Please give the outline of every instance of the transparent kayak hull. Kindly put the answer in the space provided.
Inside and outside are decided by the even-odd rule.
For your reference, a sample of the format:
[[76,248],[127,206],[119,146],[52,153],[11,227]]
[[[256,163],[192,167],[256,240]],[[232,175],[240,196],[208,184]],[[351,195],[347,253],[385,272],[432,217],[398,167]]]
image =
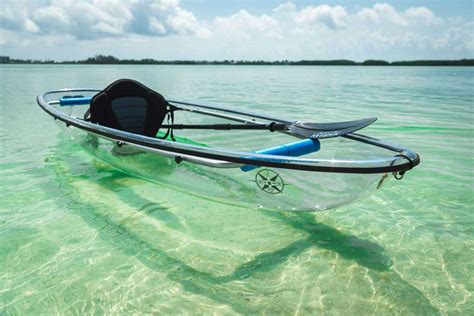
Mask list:
[[[96,90],[75,89],[49,92],[38,97],[38,104],[52,116],[70,138],[87,152],[115,168],[129,175],[143,178],[184,193],[230,205],[285,211],[320,211],[344,205],[366,196],[379,187],[387,173],[404,171],[409,163],[411,168],[420,161],[417,154],[401,147],[361,135],[350,135],[346,138],[339,138],[321,143],[321,151],[302,157],[274,156],[256,153],[256,149],[271,145],[276,145],[295,139],[291,135],[263,132],[258,134],[243,130],[237,133],[221,132],[217,138],[216,131],[180,132],[176,142],[122,132],[87,122],[81,119],[88,106],[60,106],[57,100],[67,93],[96,94]],[[176,119],[185,122],[212,123],[225,121],[222,117],[199,115],[189,109],[180,113]],[[243,167],[249,165],[257,166],[249,170]],[[355,142],[351,137],[360,140]],[[226,145],[235,149],[229,150]]]
[[313,211],[329,209],[349,203],[368,194],[375,189],[380,178],[379,174],[350,174],[310,173],[303,171],[264,167],[245,172],[238,168],[215,168],[183,161],[178,164],[175,159],[159,153],[147,151],[132,145],[123,145],[119,147],[116,142],[89,134],[74,127],[67,127],[66,130],[71,139],[78,144],[87,152],[113,167],[129,175],[143,178],[179,191],[222,203],[236,206],[253,207],[286,211]]

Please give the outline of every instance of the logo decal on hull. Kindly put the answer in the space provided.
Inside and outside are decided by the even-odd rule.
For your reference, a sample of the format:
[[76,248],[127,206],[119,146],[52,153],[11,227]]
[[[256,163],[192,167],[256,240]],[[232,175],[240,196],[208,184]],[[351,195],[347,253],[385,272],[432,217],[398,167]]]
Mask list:
[[255,177],[255,181],[258,187],[263,191],[272,194],[276,194],[281,193],[286,185],[280,175],[274,171],[270,169],[262,169],[257,173]]

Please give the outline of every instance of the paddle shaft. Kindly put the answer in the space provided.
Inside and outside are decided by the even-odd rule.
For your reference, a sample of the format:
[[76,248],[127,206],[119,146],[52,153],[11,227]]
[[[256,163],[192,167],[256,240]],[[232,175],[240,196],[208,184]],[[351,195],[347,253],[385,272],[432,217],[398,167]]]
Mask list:
[[175,124],[169,125],[165,124],[161,125],[162,128],[183,129],[202,129],[225,130],[261,130],[280,131],[288,129],[288,124],[282,123],[273,123],[267,124],[229,124],[231,123],[223,124]]

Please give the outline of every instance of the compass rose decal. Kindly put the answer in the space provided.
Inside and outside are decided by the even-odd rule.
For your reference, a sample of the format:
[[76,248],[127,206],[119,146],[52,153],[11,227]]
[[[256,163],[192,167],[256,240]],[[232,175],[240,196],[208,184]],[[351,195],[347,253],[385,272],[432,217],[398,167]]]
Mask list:
[[265,192],[272,194],[276,194],[281,193],[286,185],[280,175],[274,171],[270,169],[263,169],[258,172],[255,177],[255,181],[258,187]]

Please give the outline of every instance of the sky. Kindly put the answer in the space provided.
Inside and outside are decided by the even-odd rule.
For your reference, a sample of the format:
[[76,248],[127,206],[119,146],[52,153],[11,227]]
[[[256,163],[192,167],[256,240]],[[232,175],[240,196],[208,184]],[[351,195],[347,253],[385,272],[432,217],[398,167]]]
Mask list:
[[67,60],[84,59],[98,54],[113,55],[119,58],[152,58],[160,60],[261,60],[348,59],[359,61],[370,59],[398,60],[474,58],[474,17],[473,0],[368,1],[303,0],[297,1],[257,0],[1,0],[0,13],[0,54],[16,58]]

